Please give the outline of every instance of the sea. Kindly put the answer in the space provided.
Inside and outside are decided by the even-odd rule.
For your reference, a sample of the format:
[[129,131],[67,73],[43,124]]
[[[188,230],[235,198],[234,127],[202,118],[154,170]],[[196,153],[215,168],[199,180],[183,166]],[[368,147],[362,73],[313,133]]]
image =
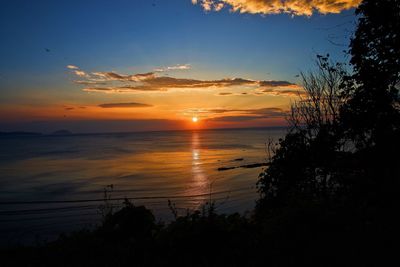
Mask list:
[[250,213],[259,197],[256,184],[268,158],[266,144],[270,139],[275,141],[284,136],[286,130],[282,128],[258,128],[256,129],[233,129],[120,133],[19,136],[8,135],[0,137],[0,245],[35,243],[54,240],[59,234],[82,229],[89,229],[99,225],[105,212],[118,209],[126,198],[136,206],[143,205],[152,210],[157,220],[167,222],[173,218],[172,206],[181,216],[201,208],[204,204],[213,202],[218,213]]

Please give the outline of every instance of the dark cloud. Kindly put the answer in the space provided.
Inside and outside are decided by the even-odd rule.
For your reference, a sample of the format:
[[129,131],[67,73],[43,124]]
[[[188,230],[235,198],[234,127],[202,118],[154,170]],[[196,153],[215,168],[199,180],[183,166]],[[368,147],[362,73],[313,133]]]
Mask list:
[[[123,81],[127,82],[131,81],[135,82],[144,81],[155,77],[155,74],[152,72],[135,74],[133,75],[125,75],[119,74],[115,72],[93,72],[89,78],[87,79],[90,81],[104,81],[102,82],[111,81]],[[95,76],[95,78],[92,77]]]
[[259,109],[247,110],[248,113],[260,116],[264,116],[269,118],[274,117],[282,117],[286,116],[287,112],[279,108],[263,108]]
[[293,86],[294,84],[287,81],[260,81],[259,83],[260,87],[280,87]]
[[294,97],[303,96],[307,93],[303,90],[297,89],[281,89],[271,88],[268,88],[264,89],[260,90],[262,91],[255,92],[259,95],[263,95],[264,94],[269,95]]
[[[268,108],[250,109],[229,109],[225,108],[205,109],[195,109],[185,110],[183,114],[203,114],[203,116],[217,116],[212,118],[208,118],[207,120],[212,121],[241,121],[261,119],[274,118],[285,118],[288,112],[280,108],[272,107]],[[226,116],[218,116],[222,114]]]
[[83,91],[92,92],[112,93],[127,93],[137,91],[166,91],[166,89],[154,88],[146,86],[133,86],[125,85],[125,86],[105,87],[88,87],[83,89]]
[[130,102],[132,103],[107,103],[98,105],[99,107],[106,108],[135,108],[148,107],[152,107],[152,105],[140,103]]
[[259,119],[262,117],[256,116],[243,116],[239,115],[241,116],[225,116],[217,117],[209,119],[208,120],[208,121],[219,122],[235,122],[246,121]]
[[[276,88],[288,89],[299,88],[299,86],[293,83],[286,81],[272,81],[263,80],[259,81],[241,78],[229,78],[213,80],[204,80],[184,78],[179,78],[164,76],[158,76],[153,72],[143,73],[128,75],[121,74],[114,72],[94,72],[90,73],[79,70],[81,73],[79,74],[75,71],[71,72],[81,78],[75,82],[78,84],[87,86],[83,91],[93,92],[114,93],[118,93],[154,91],[167,91],[171,89],[192,89],[215,88],[227,88],[240,86],[244,86],[261,89]],[[230,95],[234,93],[220,93],[220,95]]]
[[243,113],[239,115],[230,115],[217,117],[209,119],[208,118],[209,121],[220,122],[236,122],[245,121],[265,119],[278,118],[284,119],[287,114],[288,113],[279,108],[262,108],[260,109],[249,109],[245,110],[239,109],[224,109],[226,110],[219,109],[217,113],[238,112]]
[[80,109],[86,109],[86,106],[82,106],[68,105],[63,105],[62,108],[66,111],[70,111]]

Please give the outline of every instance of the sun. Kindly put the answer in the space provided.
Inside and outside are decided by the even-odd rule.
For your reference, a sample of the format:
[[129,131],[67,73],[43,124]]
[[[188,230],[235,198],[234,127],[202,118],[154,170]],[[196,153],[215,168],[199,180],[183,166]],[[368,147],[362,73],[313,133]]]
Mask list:
[[198,118],[196,117],[192,117],[192,121],[196,123],[198,120]]

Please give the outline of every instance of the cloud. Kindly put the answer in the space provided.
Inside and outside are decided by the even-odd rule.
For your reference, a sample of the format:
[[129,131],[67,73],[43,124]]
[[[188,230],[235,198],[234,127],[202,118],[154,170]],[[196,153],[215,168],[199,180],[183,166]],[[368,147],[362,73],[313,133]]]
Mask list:
[[[122,74],[115,72],[86,72],[82,70],[73,70],[73,73],[81,79],[74,81],[75,83],[86,86],[83,91],[91,92],[114,93],[121,93],[155,91],[167,91],[173,89],[183,90],[196,89],[211,89],[228,88],[242,86],[252,89],[260,89],[276,88],[291,90],[300,89],[299,85],[286,81],[264,80],[253,80],[241,78],[228,78],[213,80],[204,80],[185,78],[178,78],[166,76],[159,76],[156,72],[152,72],[133,74]],[[231,93],[225,93],[221,92],[220,95],[231,95]],[[280,93],[277,90],[275,94]]]
[[103,85],[107,84],[105,82],[91,81],[86,81],[76,80],[78,81],[73,81],[77,84],[86,85],[86,86],[93,85]]
[[298,86],[294,84],[287,81],[259,81],[260,88],[261,87],[283,87]]
[[190,116],[194,114],[201,115],[199,116],[206,117],[210,121],[239,121],[260,119],[273,118],[283,118],[287,115],[287,111],[280,108],[272,107],[267,108],[249,109],[235,109],[223,108],[201,109],[189,109],[182,111],[183,115]]
[[248,110],[249,114],[252,114],[264,117],[269,117],[267,118],[276,117],[283,117],[287,115],[287,112],[282,109],[273,107],[271,108],[262,108],[258,109]]
[[220,116],[222,117],[217,117],[209,119],[208,120],[208,121],[219,122],[235,122],[246,121],[260,119],[260,117],[258,116]]
[[155,76],[153,72],[135,74],[133,75],[125,75],[119,74],[115,72],[92,72],[92,77],[89,78],[90,81],[98,81],[102,82],[111,81],[118,81],[133,82],[137,82],[144,81],[148,79],[154,78]]
[[191,65],[189,64],[178,64],[178,65],[163,67],[154,69],[154,72],[163,72],[173,70],[187,70],[191,69]]
[[[218,93],[219,96],[229,96],[252,95],[261,96],[266,95],[296,97],[305,93],[299,85],[287,81],[271,80],[253,80],[242,78],[228,78],[213,80],[204,80],[185,78],[178,78],[158,75],[157,72],[152,72],[132,74],[122,74],[115,72],[86,72],[82,70],[70,68],[75,75],[81,79],[73,81],[77,84],[85,86],[82,91],[90,92],[113,93],[151,92],[164,92],[173,89],[184,90],[197,89],[220,89],[237,87],[241,86],[253,91],[239,93],[225,92]],[[185,69],[189,65],[178,65],[165,68],[178,68]]]
[[266,88],[256,92],[255,91],[256,95],[268,95],[279,96],[296,97],[303,96],[307,93],[301,88],[297,89],[282,89],[270,88]]
[[334,13],[339,13],[345,10],[357,7],[361,2],[363,0],[191,0],[194,5],[200,5],[206,11],[220,11],[223,7],[228,6],[231,12],[247,13],[254,14],[260,14],[264,15],[285,13],[300,16],[310,16],[316,12],[323,14]]
[[74,70],[75,75],[79,76],[80,77],[86,77],[87,76],[86,72],[79,70]]
[[282,89],[281,87],[275,88],[257,88],[257,89],[250,92],[235,93],[229,92],[221,92],[216,95],[221,96],[241,96],[245,95],[262,96],[267,95],[274,96],[295,97],[299,97],[304,96],[307,94],[306,93],[302,88],[298,87],[294,87],[294,89],[290,88],[292,86],[288,86],[289,88],[287,89]]
[[76,106],[68,104],[69,105],[63,105],[62,108],[66,111],[71,111],[79,109],[86,109],[86,106]]
[[207,119],[208,121],[219,122],[234,122],[254,120],[267,119],[276,118],[283,119],[288,113],[282,109],[273,107],[271,108],[249,109],[244,109],[246,110],[240,109],[216,109],[217,113],[227,113],[236,112],[234,113],[240,112],[236,115],[229,115],[219,116]]
[[68,68],[70,70],[76,75],[80,77],[88,77],[88,74],[85,72],[79,69],[80,68],[74,65],[67,65],[66,68]]
[[67,65],[66,67],[69,69],[76,70],[74,69],[78,69],[80,68],[74,65]]
[[147,86],[133,86],[125,85],[127,86],[109,87],[88,87],[83,89],[83,91],[90,92],[112,93],[129,93],[141,91],[145,92],[148,91],[166,91],[166,89],[158,88],[154,88]]
[[129,103],[107,103],[98,105],[99,107],[104,108],[135,108],[148,107],[152,107],[152,105],[140,103],[131,102]]

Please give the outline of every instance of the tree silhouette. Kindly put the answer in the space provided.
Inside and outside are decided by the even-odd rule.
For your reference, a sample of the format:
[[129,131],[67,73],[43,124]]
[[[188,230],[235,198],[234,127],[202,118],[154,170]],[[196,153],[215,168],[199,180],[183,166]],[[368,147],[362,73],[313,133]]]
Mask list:
[[262,197],[258,203],[258,209],[262,206],[273,206],[280,207],[289,201],[304,198],[318,200],[322,199],[327,200],[333,192],[337,190],[339,185],[337,167],[339,156],[344,153],[346,146],[340,126],[340,111],[346,100],[343,93],[342,84],[346,75],[343,64],[330,62],[329,55],[325,56],[318,55],[316,63],[316,71],[308,73],[302,73],[303,85],[306,94],[293,103],[288,119],[290,126],[289,133],[279,141],[279,147],[272,158],[271,165],[261,174],[258,184]]
[[340,135],[337,133],[340,116],[340,111],[346,100],[343,91],[342,85],[344,79],[347,75],[343,64],[330,62],[329,55],[323,56],[318,54],[316,62],[316,71],[307,73],[301,73],[303,83],[303,87],[306,93],[306,96],[299,95],[299,100],[294,102],[291,107],[291,111],[288,120],[293,130],[301,131],[306,129],[305,133],[309,139],[314,138],[323,131],[330,132],[335,135]]
[[352,169],[357,169],[361,175],[353,181],[353,193],[370,206],[379,204],[380,209],[391,207],[398,200],[399,190],[400,164],[399,157],[395,156],[400,148],[400,104],[399,100],[400,64],[400,0],[383,0],[379,1],[365,0],[358,8],[356,12],[359,17],[358,27],[350,44],[351,63],[354,69],[353,75],[349,77],[349,82],[346,86],[347,92],[352,96],[343,109],[342,124],[348,136],[357,148],[354,158],[355,165]]
[[392,140],[395,131],[399,130],[400,125],[399,106],[400,56],[400,0],[382,0],[378,1],[364,0],[356,12],[359,17],[358,27],[350,44],[351,63],[354,68],[354,73],[350,78],[352,82],[347,88],[352,97],[344,112],[346,114],[344,122],[350,135],[358,147],[362,148],[373,146],[379,143],[387,144],[387,140]]
[[400,0],[386,0],[380,1],[364,0],[357,10],[359,18],[358,27],[350,44],[351,64],[353,68],[351,75],[345,75],[342,64],[332,64],[327,57],[318,56],[316,71],[303,76],[303,85],[307,95],[292,106],[289,121],[291,126],[289,132],[284,139],[280,140],[279,145],[268,169],[261,173],[258,185],[261,195],[258,205],[259,210],[289,202],[293,199],[305,198],[323,202],[329,199],[344,199],[363,207],[392,208],[399,195],[400,160],[396,155],[400,149],[400,117],[399,92],[400,70]]

